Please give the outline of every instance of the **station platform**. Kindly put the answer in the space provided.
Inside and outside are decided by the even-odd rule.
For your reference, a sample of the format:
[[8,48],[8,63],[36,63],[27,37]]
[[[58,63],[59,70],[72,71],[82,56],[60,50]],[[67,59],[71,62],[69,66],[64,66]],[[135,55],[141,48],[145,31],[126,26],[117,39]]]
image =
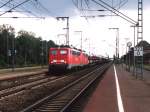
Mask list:
[[129,72],[124,69],[126,68],[121,65],[113,65],[105,72],[104,77],[100,82],[95,90],[89,99],[83,110],[83,112],[150,112],[150,71],[144,71],[143,79],[137,78],[130,72]]

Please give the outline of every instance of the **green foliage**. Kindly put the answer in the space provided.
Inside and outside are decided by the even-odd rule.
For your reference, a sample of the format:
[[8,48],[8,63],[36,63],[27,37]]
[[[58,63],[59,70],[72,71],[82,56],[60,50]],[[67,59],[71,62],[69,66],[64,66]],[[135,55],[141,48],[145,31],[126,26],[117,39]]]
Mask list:
[[1,54],[0,59],[0,68],[2,68],[6,66],[6,64],[4,60],[4,58]]
[[[48,52],[50,47],[58,46],[51,40],[47,41],[42,41],[42,38],[40,37],[37,38],[33,32],[28,32],[23,30],[19,31],[16,37],[15,39],[15,37],[14,28],[8,25],[1,25],[0,28],[0,67],[8,67],[8,65],[12,65],[12,53],[14,53],[14,57],[16,66],[25,66],[34,65],[47,64],[48,60]],[[12,52],[13,50],[13,39],[14,41],[14,52]],[[11,51],[9,54],[8,51]],[[7,55],[10,54],[11,52],[11,55]]]

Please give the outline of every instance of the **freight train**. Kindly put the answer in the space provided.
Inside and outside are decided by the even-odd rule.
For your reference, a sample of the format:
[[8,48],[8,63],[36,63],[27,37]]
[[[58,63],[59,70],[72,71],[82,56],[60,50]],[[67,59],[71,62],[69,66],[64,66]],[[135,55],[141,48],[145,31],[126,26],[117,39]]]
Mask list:
[[49,53],[49,72],[53,71],[54,70],[69,70],[73,68],[77,68],[85,66],[91,64],[91,65],[96,64],[98,64],[106,62],[107,61],[102,58],[95,56],[89,56],[84,52],[81,50],[75,48],[67,47],[56,47],[54,48],[50,48]]

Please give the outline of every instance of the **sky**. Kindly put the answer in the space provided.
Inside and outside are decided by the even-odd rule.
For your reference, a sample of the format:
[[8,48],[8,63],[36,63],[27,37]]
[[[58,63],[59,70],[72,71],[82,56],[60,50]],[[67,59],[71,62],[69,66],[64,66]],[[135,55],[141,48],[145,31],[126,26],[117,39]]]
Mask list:
[[[93,10],[105,9],[99,5],[95,4],[92,0],[88,0],[88,6],[87,6],[85,2],[81,4],[75,5],[76,4],[83,0],[30,0],[17,8],[12,13],[8,13],[1,15],[3,12],[1,11],[6,11],[17,4],[18,4],[26,0],[12,0],[7,6],[0,8],[0,13],[1,17],[38,17],[36,18],[20,18],[16,19],[8,18],[0,18],[0,25],[5,24],[9,24],[13,26],[16,30],[17,33],[20,29],[21,30],[31,31],[35,33],[37,37],[41,36],[43,40],[52,40],[58,44],[65,44],[65,38],[64,34],[66,34],[66,30],[63,29],[66,28],[66,21],[57,21],[55,17],[69,17],[69,22],[70,34],[69,36],[70,44],[80,49],[81,43],[81,33],[77,33],[76,31],[82,31],[82,44],[83,48],[87,53],[97,55],[108,56],[112,57],[115,52],[115,48],[116,30],[111,30],[108,28],[119,28],[119,51],[120,55],[125,54],[126,50],[126,43],[130,41],[133,43],[133,38],[134,32],[132,27],[130,27],[132,24],[128,22],[117,16],[113,16],[99,17],[96,15],[115,15],[108,10],[102,12],[98,11],[91,11]],[[107,5],[113,6],[121,12],[136,21],[138,12],[137,9],[137,0],[101,0],[109,4]],[[143,39],[150,43],[149,33],[150,17],[150,0],[143,0],[144,15],[143,16],[143,28],[144,30],[143,35]],[[9,0],[4,0],[0,2],[0,6],[8,1]],[[96,16],[93,18],[86,18],[83,16]],[[39,17],[45,17],[45,19],[37,18]],[[90,11],[84,11],[88,8]],[[100,0],[94,0],[95,2]],[[121,2],[121,5],[117,5]]]

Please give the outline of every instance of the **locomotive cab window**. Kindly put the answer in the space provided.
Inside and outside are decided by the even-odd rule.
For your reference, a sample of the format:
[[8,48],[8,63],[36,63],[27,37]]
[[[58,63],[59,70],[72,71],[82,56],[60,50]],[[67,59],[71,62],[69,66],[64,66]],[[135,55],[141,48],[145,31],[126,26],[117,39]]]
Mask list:
[[60,50],[60,54],[64,55],[67,54],[67,50]]
[[56,55],[57,54],[57,50],[52,50],[51,53],[52,55]]
[[72,55],[74,55],[79,56],[80,54],[80,52],[76,51],[72,51]]

